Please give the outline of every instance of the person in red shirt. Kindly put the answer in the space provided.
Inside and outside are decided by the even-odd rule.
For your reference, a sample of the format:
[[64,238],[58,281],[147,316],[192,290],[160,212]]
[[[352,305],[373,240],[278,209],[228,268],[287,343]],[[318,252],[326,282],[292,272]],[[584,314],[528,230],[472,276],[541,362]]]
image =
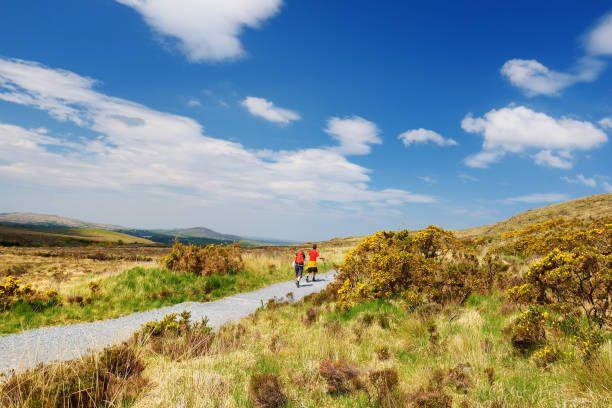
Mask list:
[[305,255],[303,251],[299,250],[296,254],[294,259],[293,264],[295,270],[296,278],[296,287],[300,287],[300,281],[302,277],[304,267]]
[[309,280],[309,276],[312,275],[312,281],[314,282],[316,279],[316,273],[318,272],[317,265],[316,261],[319,256],[319,254],[317,250],[317,245],[313,243],[313,248],[309,251],[308,255],[309,257],[309,261],[308,266],[306,271],[307,273],[306,279],[307,283]]

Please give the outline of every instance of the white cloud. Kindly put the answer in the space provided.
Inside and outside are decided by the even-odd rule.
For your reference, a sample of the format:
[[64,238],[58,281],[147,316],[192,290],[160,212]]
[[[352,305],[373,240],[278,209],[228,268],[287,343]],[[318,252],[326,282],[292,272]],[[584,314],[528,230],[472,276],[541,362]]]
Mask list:
[[607,193],[612,193],[612,184],[609,183],[604,181],[603,183],[602,181],[602,185],[604,189]]
[[249,96],[240,103],[249,110],[252,115],[261,117],[269,121],[277,123],[286,124],[290,123],[292,121],[301,119],[300,115],[294,111],[275,106],[273,102],[267,101],[266,99],[257,97]]
[[568,72],[561,72],[550,69],[535,59],[511,59],[502,65],[501,72],[512,84],[525,92],[527,96],[546,95],[557,95],[565,88],[579,82],[590,82],[596,80],[604,69],[606,64],[601,57],[612,55],[612,14],[608,14],[601,19],[592,30],[586,33],[583,37],[586,52],[584,56],[580,58]]
[[612,129],[612,118],[611,118],[605,117],[607,118],[602,118],[602,119],[598,121],[599,126],[603,128],[604,129]]
[[420,179],[426,182],[426,183],[433,184],[437,183],[437,180],[435,178],[427,176],[420,176],[422,177],[417,177]]
[[556,156],[552,151],[548,150],[543,150],[532,156],[536,164],[540,165],[545,166],[553,167],[563,169],[569,169],[573,167],[573,164],[570,157],[565,159],[559,156]]
[[483,151],[467,157],[464,162],[468,167],[479,168],[487,168],[492,163],[496,162],[502,158],[505,154],[504,152],[496,151]]
[[432,142],[440,146],[453,146],[459,144],[454,140],[449,138],[445,138],[436,132],[428,129],[418,128],[420,129],[415,129],[404,132],[397,137],[403,142],[405,146],[409,146],[413,143],[423,143]]
[[333,117],[327,121],[327,127],[323,130],[339,142],[340,146],[333,150],[344,155],[361,155],[370,153],[372,144],[381,144],[382,140],[378,137],[380,130],[376,124],[358,116],[354,116],[343,118]]
[[567,176],[565,176],[561,177],[561,179],[569,183],[574,184],[584,184],[585,186],[592,187],[596,187],[597,185],[597,181],[593,178],[588,178],[586,177],[582,174],[578,174],[575,178],[571,178]]
[[608,141],[605,133],[591,123],[564,117],[557,119],[522,106],[504,108],[497,110],[493,109],[480,118],[475,118],[470,114],[463,119],[461,126],[467,132],[481,134],[484,138],[482,151],[467,158],[465,162],[467,166],[484,168],[501,159],[506,153],[522,153],[529,150],[540,150],[532,156],[537,164],[561,168],[572,168],[571,152],[575,150],[590,150]]
[[467,181],[475,182],[479,181],[479,179],[473,176],[463,173],[459,173],[458,177],[464,182],[469,182]]
[[603,17],[588,34],[586,38],[586,46],[589,53],[593,55],[612,55],[612,12]]
[[201,102],[198,99],[194,98],[190,98],[187,103],[188,106],[191,107],[197,107],[201,106]]
[[503,201],[510,203],[552,203],[557,202],[566,201],[570,198],[566,194],[556,193],[538,193],[534,194],[526,195],[516,197],[508,198]]
[[508,61],[502,66],[501,71],[502,75],[506,76],[511,83],[515,86],[522,89],[527,95],[532,96],[543,94],[544,95],[554,95],[566,87],[575,82],[575,78],[568,74],[557,72],[549,69],[535,60],[512,59]]
[[[209,208],[209,212],[257,210],[260,216],[266,212],[272,217],[295,217],[297,213],[311,215],[321,202],[333,203],[344,218],[343,206],[352,206],[350,214],[359,213],[354,208],[386,207],[407,203],[429,203],[437,201],[434,197],[391,188],[376,190],[370,186],[369,170],[348,160],[342,152],[361,152],[377,139],[370,133],[356,132],[359,143],[355,144],[344,131],[333,135],[341,142],[338,148],[326,146],[292,151],[269,151],[267,155],[248,149],[241,144],[207,136],[198,122],[189,118],[157,111],[127,100],[108,96],[95,90],[94,81],[66,71],[51,69],[35,63],[0,58],[0,99],[45,110],[58,119],[74,123],[100,136],[75,138],[42,129],[33,130],[7,124],[0,124],[0,179],[56,188],[71,188],[85,195],[103,190],[116,192],[120,195],[138,193],[144,201],[149,197],[169,197],[171,203],[193,203]],[[346,130],[348,123],[336,118],[330,121],[330,129]],[[357,124],[376,129],[374,124],[360,118],[352,118]]]
[[177,0],[170,1],[164,0],[115,0],[120,3],[135,9],[157,33],[176,42],[181,51],[193,62],[216,61],[239,58],[245,54],[239,38],[245,27],[256,28],[263,22],[278,13],[282,4],[282,0]]

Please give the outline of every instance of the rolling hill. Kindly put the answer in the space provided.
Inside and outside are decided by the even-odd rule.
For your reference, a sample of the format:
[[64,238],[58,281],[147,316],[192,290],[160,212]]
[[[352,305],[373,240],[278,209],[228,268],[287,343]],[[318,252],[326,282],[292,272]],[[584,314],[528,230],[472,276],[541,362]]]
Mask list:
[[31,247],[40,246],[85,246],[95,244],[123,244],[154,245],[157,244],[150,240],[118,232],[92,228],[60,228],[28,227],[13,225],[0,225],[0,246],[27,246]]
[[612,216],[612,194],[601,194],[581,198],[557,204],[554,204],[520,213],[506,220],[494,224],[461,230],[456,231],[457,236],[461,238],[468,238],[480,236],[496,236],[502,233],[509,231],[523,228],[528,225],[545,221],[556,218],[582,218]]
[[[59,216],[30,213],[0,213],[0,245],[14,245],[33,246],[46,245],[66,245],[71,242],[76,245],[91,243],[116,242],[120,240],[126,243],[147,245],[158,243],[170,245],[176,237],[182,242],[200,245],[241,242],[246,246],[290,245],[294,243],[256,238],[247,238],[229,234],[225,234],[203,227],[176,229],[134,229],[115,225],[91,223]],[[506,220],[494,224],[455,231],[459,238],[471,238],[479,236],[495,236],[511,230],[523,228],[528,225],[560,217],[569,218],[580,218],[612,216],[612,194],[601,194],[581,198],[520,213]],[[335,238],[329,241],[321,242],[322,245],[337,246],[356,245],[364,237],[348,237],[344,238]],[[303,247],[312,243],[303,243],[295,247]]]
[[[75,239],[99,241],[96,237],[102,236],[104,231],[120,234],[131,237],[129,241],[134,243],[149,244],[153,242],[169,245],[174,242],[175,237],[185,244],[189,243],[199,245],[241,242],[246,246],[269,245],[283,245],[288,243],[282,241],[245,237],[221,233],[204,227],[198,227],[178,229],[135,229],[117,225],[92,223],[70,218],[54,215],[14,212],[16,213],[0,213],[0,226],[12,227],[12,230],[4,228],[0,234],[0,242],[4,241],[26,246],[30,243],[43,242],[51,244],[62,239],[50,238],[50,234],[57,234],[67,237],[75,236]],[[94,238],[87,235],[93,230],[97,231]],[[125,243],[127,239],[117,236],[115,240],[120,239]],[[23,239],[19,238],[19,231],[23,231]],[[42,234],[38,238],[34,238],[35,232]]]

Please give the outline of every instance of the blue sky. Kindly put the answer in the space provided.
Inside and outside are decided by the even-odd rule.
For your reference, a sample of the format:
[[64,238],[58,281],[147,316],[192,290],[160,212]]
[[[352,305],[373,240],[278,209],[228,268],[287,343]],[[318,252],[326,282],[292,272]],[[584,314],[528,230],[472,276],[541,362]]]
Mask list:
[[249,0],[112,0],[43,2],[6,0],[1,7],[0,22],[0,211],[34,211],[141,228],[203,226],[230,233],[301,240],[370,233],[379,229],[420,228],[433,223],[450,229],[492,223],[531,208],[586,195],[611,192],[612,72],[612,5],[606,1],[514,2],[502,5],[487,1],[456,2],[448,1],[412,2]]

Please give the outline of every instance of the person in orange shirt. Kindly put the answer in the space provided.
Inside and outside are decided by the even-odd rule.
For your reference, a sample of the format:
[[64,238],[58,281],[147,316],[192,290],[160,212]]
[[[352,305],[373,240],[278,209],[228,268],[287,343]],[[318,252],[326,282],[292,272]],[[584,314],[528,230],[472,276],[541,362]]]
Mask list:
[[304,265],[305,255],[303,251],[299,250],[296,254],[295,259],[294,257],[293,265],[295,270],[296,278],[296,287],[300,288],[299,287],[302,276]]
[[317,250],[317,245],[313,243],[313,247],[308,253],[309,259],[308,266],[306,271],[307,273],[306,279],[307,283],[309,280],[309,276],[312,275],[312,281],[314,282],[316,279],[316,273],[318,272],[317,265],[317,259],[319,256],[319,254]]

